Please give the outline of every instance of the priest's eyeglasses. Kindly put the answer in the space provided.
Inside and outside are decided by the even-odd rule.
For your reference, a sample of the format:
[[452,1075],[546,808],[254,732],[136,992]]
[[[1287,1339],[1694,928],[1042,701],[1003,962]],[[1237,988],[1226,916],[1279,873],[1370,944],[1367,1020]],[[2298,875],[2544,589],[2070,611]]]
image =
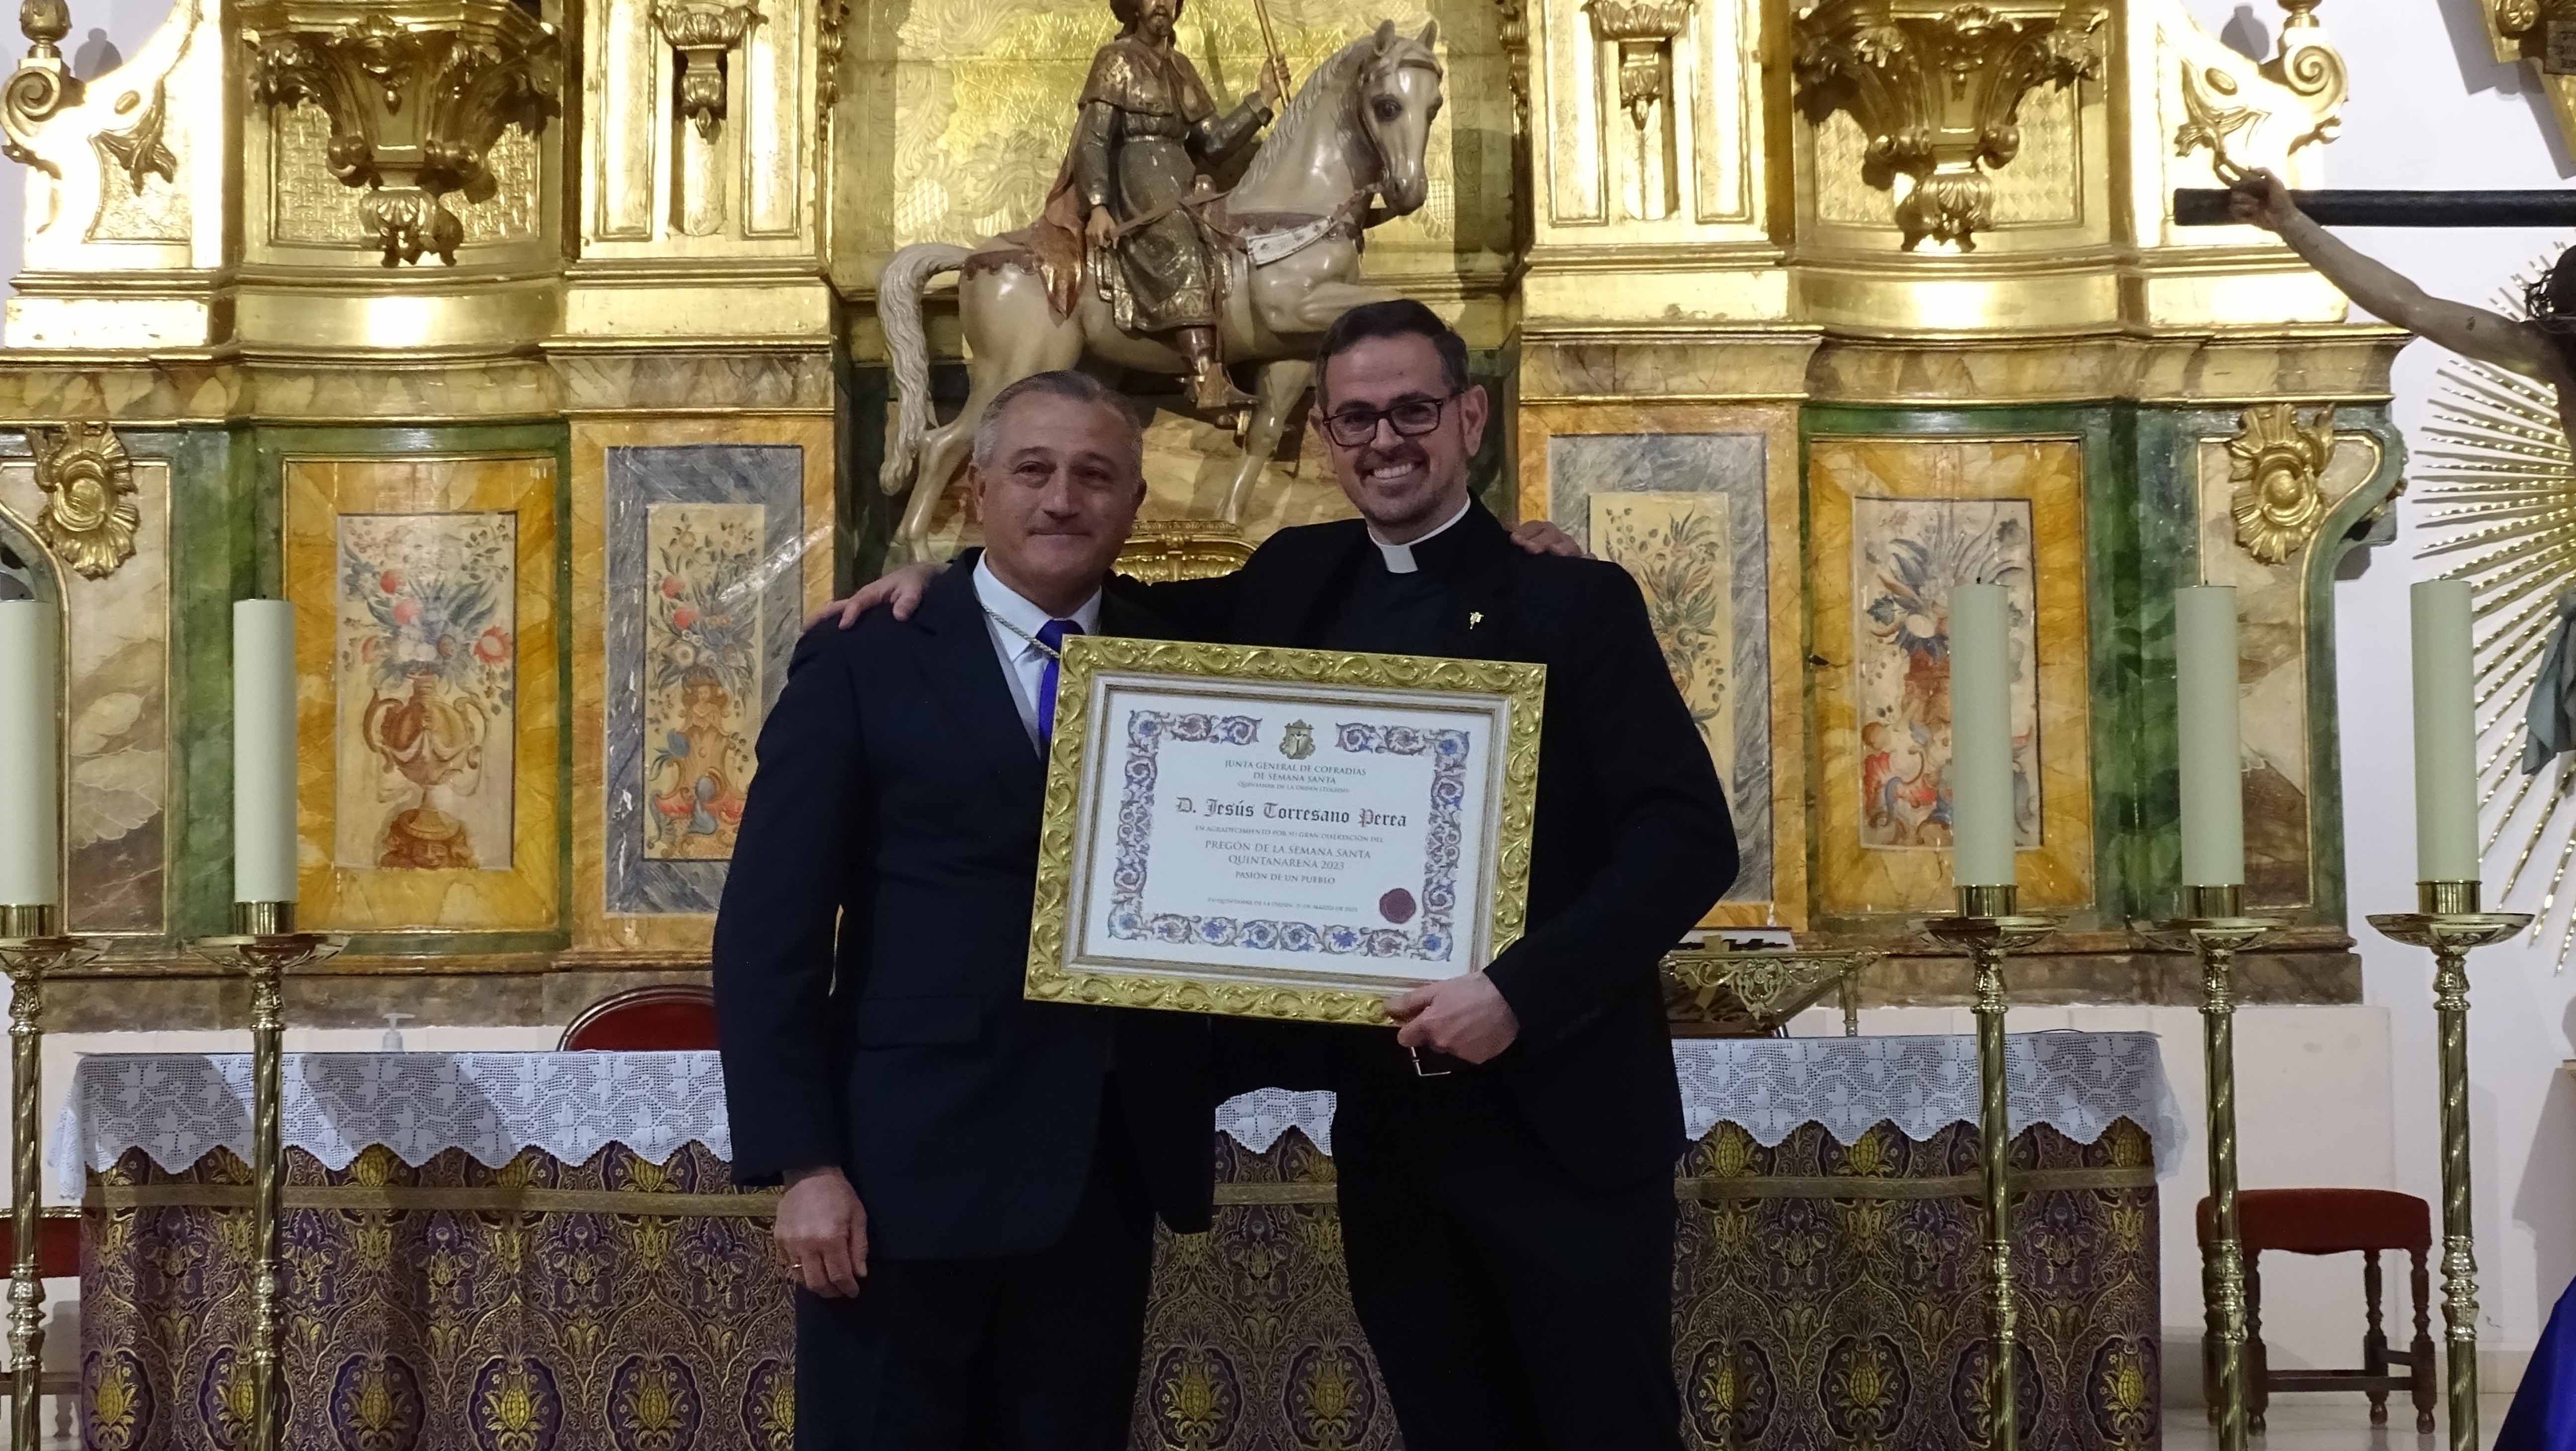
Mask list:
[[1400,437],[1413,437],[1427,434],[1437,427],[1448,404],[1463,395],[1454,393],[1437,398],[1406,398],[1381,411],[1357,406],[1328,413],[1324,418],[1325,430],[1334,443],[1344,447],[1360,447],[1375,438],[1381,419]]

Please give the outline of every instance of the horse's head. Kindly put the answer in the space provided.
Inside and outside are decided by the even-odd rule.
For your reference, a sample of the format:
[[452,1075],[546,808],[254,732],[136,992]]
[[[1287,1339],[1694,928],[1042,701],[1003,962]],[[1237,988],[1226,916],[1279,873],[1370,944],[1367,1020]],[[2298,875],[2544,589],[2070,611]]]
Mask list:
[[1391,20],[1383,22],[1373,37],[1372,48],[1361,69],[1355,94],[1357,116],[1380,161],[1380,192],[1389,211],[1397,215],[1411,214],[1427,201],[1429,181],[1425,158],[1431,124],[1441,109],[1443,71],[1434,51],[1438,22],[1428,22],[1418,36],[1401,35]]

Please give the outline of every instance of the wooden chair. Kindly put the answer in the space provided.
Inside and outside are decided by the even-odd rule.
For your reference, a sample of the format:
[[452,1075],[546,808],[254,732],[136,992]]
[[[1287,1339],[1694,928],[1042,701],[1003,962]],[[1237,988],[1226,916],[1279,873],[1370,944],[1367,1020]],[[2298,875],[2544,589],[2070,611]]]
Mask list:
[[658,1051],[715,1050],[717,1043],[713,991],[703,984],[675,983],[653,985],[621,991],[589,1006],[567,1027],[559,1044],[559,1050]]
[[[2412,1395],[2418,1435],[2432,1435],[2436,1402],[2435,1347],[2429,1333],[2429,1285],[2427,1261],[2431,1240],[2430,1210],[2425,1200],[2391,1190],[2305,1188],[2241,1191],[2237,1203],[2244,1268],[2248,1334],[2243,1363],[2250,1431],[2262,1433],[2272,1391],[2362,1390],[2369,1395],[2371,1423],[2385,1424],[2389,1391],[2406,1390]],[[2363,1253],[2366,1315],[2362,1368],[2271,1372],[2262,1336],[2259,1256],[2267,1250],[2312,1255]],[[2383,1329],[2381,1251],[2402,1249],[2409,1254],[2414,1335],[2406,1352],[2391,1351]],[[2204,1335],[2205,1384],[2210,1388],[2211,1416],[2215,1419],[2216,1345]],[[2198,1238],[2205,1247],[2214,1235],[2214,1205],[2205,1197],[2198,1206]],[[2404,1376],[2390,1374],[2391,1365],[2407,1368]]]

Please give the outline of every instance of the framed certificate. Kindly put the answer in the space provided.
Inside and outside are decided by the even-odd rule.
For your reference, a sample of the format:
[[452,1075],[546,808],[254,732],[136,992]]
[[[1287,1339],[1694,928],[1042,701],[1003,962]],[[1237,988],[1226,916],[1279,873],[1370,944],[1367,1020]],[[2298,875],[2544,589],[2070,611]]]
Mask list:
[[1043,821],[1025,995],[1034,999],[1335,1022],[1382,1023],[1387,996],[1481,967],[1520,934],[1525,906],[1545,666],[1077,636],[1064,648]]

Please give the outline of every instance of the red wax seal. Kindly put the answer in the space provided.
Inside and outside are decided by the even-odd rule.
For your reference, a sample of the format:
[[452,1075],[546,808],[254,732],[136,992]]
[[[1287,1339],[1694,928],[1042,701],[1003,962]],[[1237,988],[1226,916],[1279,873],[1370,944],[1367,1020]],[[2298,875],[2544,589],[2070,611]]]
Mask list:
[[1386,920],[1399,925],[1409,921],[1416,912],[1416,901],[1409,892],[1401,888],[1388,890],[1380,899],[1379,910]]

